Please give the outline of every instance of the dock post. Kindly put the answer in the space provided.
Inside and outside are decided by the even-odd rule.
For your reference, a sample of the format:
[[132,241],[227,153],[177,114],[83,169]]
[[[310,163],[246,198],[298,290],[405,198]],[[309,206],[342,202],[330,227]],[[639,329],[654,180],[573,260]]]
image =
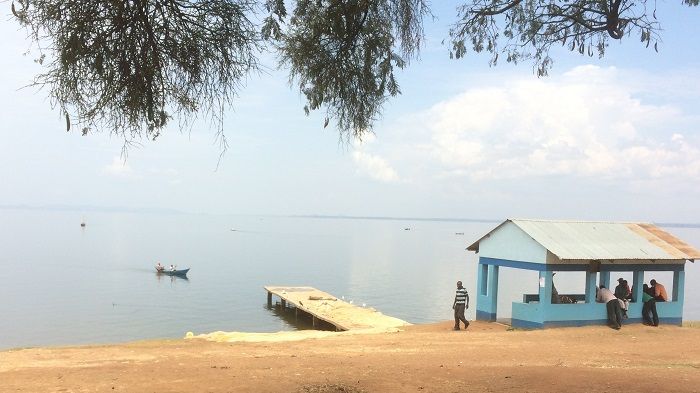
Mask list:
[[316,326],[316,317],[312,315],[312,327],[315,328]]
[[298,309],[299,308],[295,307],[295,321],[298,320]]
[[272,307],[272,293],[268,291],[267,296],[267,303],[268,307]]

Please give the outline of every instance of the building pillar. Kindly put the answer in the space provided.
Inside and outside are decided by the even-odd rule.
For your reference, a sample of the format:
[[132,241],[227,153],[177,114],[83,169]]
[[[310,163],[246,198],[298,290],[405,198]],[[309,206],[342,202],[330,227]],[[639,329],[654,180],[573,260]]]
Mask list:
[[611,288],[610,287],[610,271],[601,271],[600,274],[600,285],[602,285],[611,290],[613,289]]
[[488,282],[487,284],[488,276],[488,265],[484,264],[478,264],[477,273],[477,296],[487,296]]
[[682,308],[684,300],[684,285],[685,271],[674,271],[673,278],[672,301],[680,303]]
[[499,266],[493,265],[489,265],[489,278],[488,283],[490,291],[489,295],[491,296],[492,300],[493,309],[494,315],[494,319],[496,312],[497,308],[498,292]]
[[553,272],[549,271],[539,271],[539,303],[549,305],[551,304],[552,290],[552,284]]
[[639,271],[635,270],[633,272],[632,295],[634,302],[641,302],[643,297],[642,298],[644,279],[644,271]]
[[499,267],[495,265],[488,265],[480,263],[478,267],[476,306],[476,319],[486,321],[496,321],[498,293],[498,277]]
[[585,295],[585,303],[595,303],[596,299],[596,284],[597,272],[586,271]]

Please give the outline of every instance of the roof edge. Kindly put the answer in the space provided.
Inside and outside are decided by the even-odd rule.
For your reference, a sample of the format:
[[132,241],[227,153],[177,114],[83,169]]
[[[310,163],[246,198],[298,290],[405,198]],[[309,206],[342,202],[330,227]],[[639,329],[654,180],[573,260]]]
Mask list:
[[478,253],[479,251],[479,243],[486,238],[490,237],[490,235],[508,222],[512,222],[512,220],[511,219],[507,219],[501,223],[497,226],[484,235],[475,242],[466,248],[466,250],[471,251]]

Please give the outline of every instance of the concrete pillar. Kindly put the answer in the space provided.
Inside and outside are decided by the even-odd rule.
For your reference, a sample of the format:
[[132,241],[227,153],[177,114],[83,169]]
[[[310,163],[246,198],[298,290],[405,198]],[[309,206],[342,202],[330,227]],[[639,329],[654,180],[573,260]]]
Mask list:
[[498,293],[498,286],[499,266],[493,265],[489,265],[489,278],[488,282],[489,290],[489,296],[491,296],[493,300],[493,307],[495,313],[497,303]]
[[487,296],[488,284],[488,280],[489,276],[488,273],[489,265],[483,264],[479,264],[477,274],[477,295]]
[[476,313],[476,319],[486,321],[495,321],[497,313],[498,287],[498,277],[499,267],[494,265],[479,264],[477,276]]
[[643,296],[642,298],[644,279],[644,271],[638,271],[634,270],[633,273],[632,293],[633,301],[641,303]]
[[610,272],[608,271],[601,271],[600,274],[600,284],[611,290],[613,290],[614,289],[610,287]]
[[551,303],[552,289],[552,282],[553,272],[549,271],[539,271],[539,303],[549,305],[553,303]]
[[271,292],[267,292],[267,303],[268,307],[272,307],[272,294]]
[[683,307],[684,297],[684,285],[685,271],[674,271],[673,278],[672,301],[681,303],[681,311]]
[[490,265],[489,268],[489,281],[488,279],[490,302],[490,307],[492,310],[492,319],[494,322],[497,318],[498,291],[499,266],[494,265]]
[[596,293],[596,284],[597,272],[591,272],[587,271],[586,274],[585,297],[585,303],[595,303]]

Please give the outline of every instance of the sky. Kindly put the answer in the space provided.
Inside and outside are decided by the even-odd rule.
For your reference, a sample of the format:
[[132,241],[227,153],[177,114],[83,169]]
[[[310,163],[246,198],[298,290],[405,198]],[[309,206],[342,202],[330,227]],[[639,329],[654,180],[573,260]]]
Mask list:
[[226,115],[224,129],[230,146],[220,162],[214,128],[204,121],[196,121],[191,129],[179,130],[175,121],[155,142],[146,140],[131,149],[125,161],[121,154],[123,141],[106,130],[83,136],[78,132],[66,132],[64,119],[53,109],[46,92],[27,86],[41,69],[26,52],[30,46],[23,31],[10,19],[8,3],[0,8],[0,118],[0,206],[58,206],[139,209],[169,209],[194,213],[225,214],[323,215],[506,219],[532,218],[700,223],[700,22],[700,8],[689,8],[676,1],[658,4],[657,15],[664,29],[658,53],[641,45],[636,37],[611,44],[604,60],[558,50],[550,76],[538,79],[529,63],[488,66],[488,55],[470,54],[466,59],[450,60],[447,47],[442,44],[455,17],[453,2],[443,2],[434,9],[437,18],[426,26],[427,38],[419,59],[397,75],[403,94],[388,101],[371,137],[344,144],[332,124],[323,129],[324,113],[303,114],[304,99],[271,57],[266,72],[251,76]]

